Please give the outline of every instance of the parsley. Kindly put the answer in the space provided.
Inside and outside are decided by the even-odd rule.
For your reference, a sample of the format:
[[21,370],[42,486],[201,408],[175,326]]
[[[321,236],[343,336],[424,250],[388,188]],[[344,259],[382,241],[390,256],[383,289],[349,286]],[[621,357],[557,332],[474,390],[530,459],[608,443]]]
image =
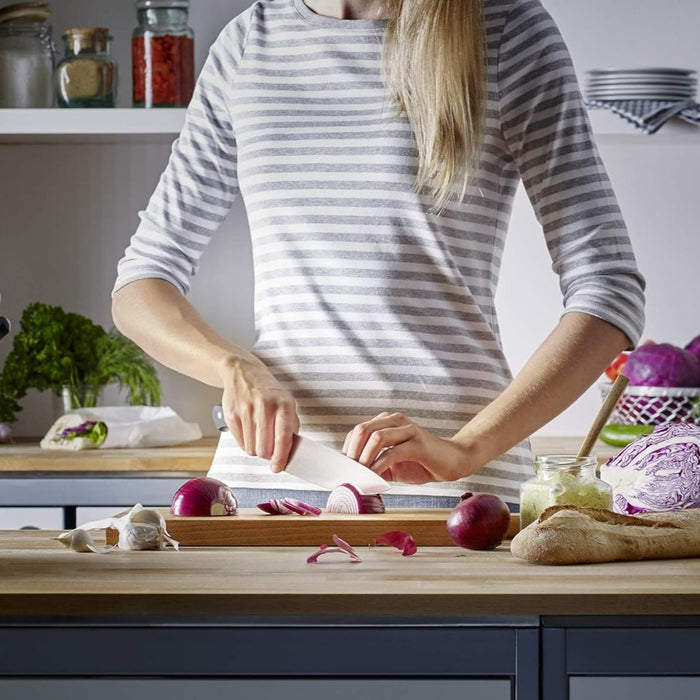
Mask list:
[[61,307],[35,302],[27,306],[20,321],[20,329],[14,337],[12,349],[6,359],[0,380],[0,422],[14,422],[21,407],[19,403],[29,389],[60,391],[61,387],[68,386],[75,392],[79,386],[100,386],[116,383],[128,390],[131,405],[159,405],[161,398],[161,388],[154,366],[137,345],[114,330],[109,333],[101,326],[79,314],[65,312]]

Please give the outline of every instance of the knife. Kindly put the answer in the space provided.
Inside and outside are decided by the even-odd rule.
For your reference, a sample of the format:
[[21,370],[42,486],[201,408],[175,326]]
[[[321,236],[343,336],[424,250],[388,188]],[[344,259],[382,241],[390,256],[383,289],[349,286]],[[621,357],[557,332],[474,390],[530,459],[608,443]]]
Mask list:
[[[391,486],[386,480],[363,465],[326,446],[311,439],[293,434],[293,444],[285,471],[303,480],[331,490],[344,483],[350,483],[363,495],[377,494],[388,490]],[[228,431],[221,405],[215,405],[211,413],[217,429],[222,432]]]

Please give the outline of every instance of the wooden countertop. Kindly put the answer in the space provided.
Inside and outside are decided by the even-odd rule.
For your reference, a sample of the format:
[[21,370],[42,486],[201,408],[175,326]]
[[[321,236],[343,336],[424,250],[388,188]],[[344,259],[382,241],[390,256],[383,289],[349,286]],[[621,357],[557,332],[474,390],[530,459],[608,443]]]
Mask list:
[[[218,437],[205,437],[199,440],[173,447],[74,451],[64,450],[45,450],[39,447],[38,440],[0,446],[0,473],[82,473],[142,473],[175,472],[195,475],[208,472],[217,443]],[[582,437],[535,437],[531,438],[534,454],[575,454],[582,442]],[[613,448],[599,441],[594,449],[599,461],[604,461],[617,452],[617,448]]]
[[351,615],[451,616],[462,615],[659,615],[700,615],[700,559],[618,563],[556,567],[535,566],[513,558],[506,544],[492,552],[475,552],[454,547],[420,547],[416,556],[404,557],[392,547],[358,548],[362,563],[352,563],[336,554],[328,555],[313,566],[305,563],[313,547],[195,547],[174,551],[115,551],[106,555],[74,553],[49,538],[58,533],[43,531],[0,532],[0,616],[141,616],[145,619],[172,615],[181,620],[191,616],[300,615],[328,616]]

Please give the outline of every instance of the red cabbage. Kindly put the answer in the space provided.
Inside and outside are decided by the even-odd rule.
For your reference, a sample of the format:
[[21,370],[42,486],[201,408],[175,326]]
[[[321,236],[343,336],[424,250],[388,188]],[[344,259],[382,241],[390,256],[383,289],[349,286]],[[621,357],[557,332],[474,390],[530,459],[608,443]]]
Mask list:
[[692,354],[700,361],[700,335],[698,335],[686,345],[684,349]]
[[666,343],[641,345],[630,353],[622,373],[631,380],[629,384],[639,386],[692,387],[700,386],[700,360],[688,351]]
[[700,507],[700,426],[681,422],[659,426],[649,435],[644,435],[630,444],[601,466],[601,477],[613,487],[613,510],[620,513],[632,514],[649,511],[668,511]]

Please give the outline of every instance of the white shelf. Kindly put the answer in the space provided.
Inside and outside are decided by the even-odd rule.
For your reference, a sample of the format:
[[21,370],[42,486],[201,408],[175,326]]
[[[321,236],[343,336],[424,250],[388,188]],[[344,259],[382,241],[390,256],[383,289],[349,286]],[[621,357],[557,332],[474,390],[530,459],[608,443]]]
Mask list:
[[148,137],[158,140],[167,138],[171,139],[179,133],[184,123],[185,109],[176,108],[172,109],[57,109],[0,109],[0,142],[19,142],[26,143],[61,142],[78,140],[99,141],[109,141]]
[[[0,143],[59,143],[75,141],[89,141],[104,142],[128,140],[172,140],[180,131],[184,123],[186,109],[143,109],[121,108],[114,109],[0,109]],[[589,110],[589,115],[599,143],[622,143],[631,141],[637,143],[700,143],[700,128],[676,118],[665,125],[655,135],[645,135],[619,116],[605,110]]]

